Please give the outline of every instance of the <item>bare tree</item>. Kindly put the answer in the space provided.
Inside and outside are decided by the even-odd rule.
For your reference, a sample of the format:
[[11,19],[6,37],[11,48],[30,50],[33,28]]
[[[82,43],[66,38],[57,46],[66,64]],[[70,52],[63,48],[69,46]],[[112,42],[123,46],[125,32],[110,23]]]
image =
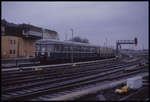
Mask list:
[[80,36],[75,36],[77,37],[72,37],[74,38],[69,40],[71,41],[76,42],[86,43],[89,43],[89,40],[85,38],[84,39],[79,37]]

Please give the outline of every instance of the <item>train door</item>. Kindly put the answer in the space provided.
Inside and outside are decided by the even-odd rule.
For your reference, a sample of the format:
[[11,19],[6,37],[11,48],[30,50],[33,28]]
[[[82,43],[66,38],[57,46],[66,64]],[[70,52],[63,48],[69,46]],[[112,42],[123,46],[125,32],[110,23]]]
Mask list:
[[26,49],[25,51],[25,57],[28,57],[29,55],[28,51]]

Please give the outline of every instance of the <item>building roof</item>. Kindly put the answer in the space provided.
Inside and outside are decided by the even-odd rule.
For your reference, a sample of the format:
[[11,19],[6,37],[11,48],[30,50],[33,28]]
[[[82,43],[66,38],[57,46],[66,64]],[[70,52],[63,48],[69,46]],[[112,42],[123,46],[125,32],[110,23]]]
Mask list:
[[[37,37],[39,37],[40,34],[41,36],[40,37],[42,38],[43,29],[40,27],[35,26],[30,24],[23,24],[25,23],[21,24],[16,24],[7,22],[4,18],[3,20],[2,18],[1,23],[2,21],[1,26],[4,26],[6,28],[5,31],[5,35],[9,35],[20,36],[24,37],[26,34],[29,35]],[[46,29],[45,30],[45,31],[51,34],[53,34],[51,33],[57,34],[57,32],[52,30]]]
[[6,26],[14,27],[18,27],[20,25],[8,22],[4,19],[1,20],[1,25]]
[[22,29],[35,31],[43,33],[42,32],[42,28],[32,25],[28,24],[21,24],[19,25]]

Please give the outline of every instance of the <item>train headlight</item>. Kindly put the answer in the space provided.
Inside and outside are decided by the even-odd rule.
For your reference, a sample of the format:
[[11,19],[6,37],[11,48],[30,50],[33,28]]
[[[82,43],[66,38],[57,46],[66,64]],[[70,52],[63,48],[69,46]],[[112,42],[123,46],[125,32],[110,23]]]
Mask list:
[[44,55],[46,53],[42,52],[41,51],[41,55]]

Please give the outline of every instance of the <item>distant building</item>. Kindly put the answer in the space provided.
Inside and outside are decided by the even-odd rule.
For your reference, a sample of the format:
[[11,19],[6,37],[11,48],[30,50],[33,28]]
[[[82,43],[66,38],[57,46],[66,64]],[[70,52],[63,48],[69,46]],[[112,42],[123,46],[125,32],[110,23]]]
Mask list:
[[[35,53],[35,44],[36,40],[42,39],[44,36],[46,37],[43,32],[42,29],[42,28],[27,24],[18,24],[8,23],[7,21],[3,20],[2,19],[1,28],[1,38],[2,42],[1,44],[2,48],[1,53],[2,58],[8,58],[19,57],[23,57],[34,56],[35,55],[34,51]],[[53,35],[50,37],[53,39],[57,39],[59,38],[55,36],[58,36],[57,32],[53,31],[51,31],[55,33],[49,33],[46,35],[49,36],[48,34],[49,34]]]

